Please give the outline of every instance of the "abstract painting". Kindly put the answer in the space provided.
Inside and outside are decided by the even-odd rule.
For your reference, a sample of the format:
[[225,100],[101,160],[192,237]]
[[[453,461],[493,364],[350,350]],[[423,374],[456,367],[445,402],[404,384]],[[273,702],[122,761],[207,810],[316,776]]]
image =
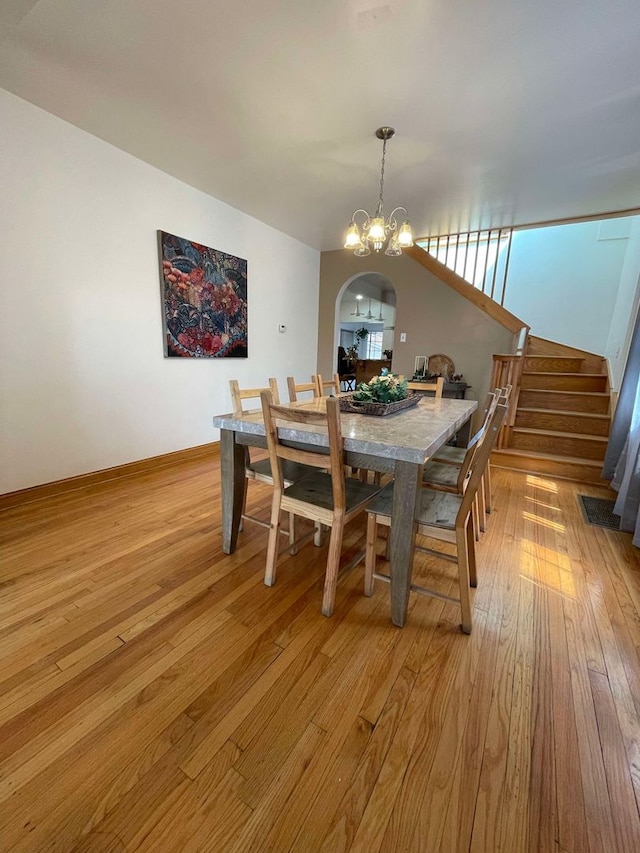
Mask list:
[[159,230],[161,270],[161,288],[165,342],[165,357],[196,358],[246,358],[248,353],[247,328],[247,261],[189,240]]

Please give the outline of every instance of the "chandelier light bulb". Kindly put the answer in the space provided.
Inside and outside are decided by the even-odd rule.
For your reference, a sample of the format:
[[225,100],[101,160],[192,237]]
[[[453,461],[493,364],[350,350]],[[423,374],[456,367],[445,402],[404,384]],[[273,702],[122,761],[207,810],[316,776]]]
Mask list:
[[347,232],[344,248],[350,248],[355,249],[363,246],[359,230],[353,219]]
[[385,228],[384,219],[381,217],[372,218],[368,231],[367,236],[368,241],[376,243],[385,240]]
[[397,241],[401,247],[406,248],[413,246],[414,244],[413,236],[411,226],[408,219],[406,219],[401,226],[398,232]]

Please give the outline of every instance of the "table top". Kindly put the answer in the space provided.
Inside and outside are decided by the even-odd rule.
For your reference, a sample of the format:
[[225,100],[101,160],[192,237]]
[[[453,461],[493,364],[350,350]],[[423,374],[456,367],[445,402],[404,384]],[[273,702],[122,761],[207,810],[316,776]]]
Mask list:
[[[345,450],[391,459],[422,464],[469,419],[477,407],[477,400],[439,399],[424,397],[416,406],[382,417],[371,416],[341,412],[341,424]],[[213,426],[222,429],[264,436],[265,429],[261,410],[255,409],[239,415],[228,414],[218,415],[213,418]],[[328,436],[321,426],[311,426],[280,422],[279,433],[283,439],[328,447]],[[309,401],[286,404],[289,408],[301,408],[307,410],[322,410],[326,404],[326,397]]]

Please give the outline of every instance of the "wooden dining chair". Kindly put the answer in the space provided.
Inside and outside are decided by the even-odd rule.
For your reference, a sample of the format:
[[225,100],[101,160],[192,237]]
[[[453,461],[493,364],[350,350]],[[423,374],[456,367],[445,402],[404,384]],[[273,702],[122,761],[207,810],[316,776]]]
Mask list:
[[315,374],[312,379],[316,382],[316,386],[318,390],[318,396],[323,396],[327,395],[334,396],[339,396],[341,392],[340,379],[338,373],[334,373],[332,378],[324,381],[321,374]]
[[[490,460],[486,468],[479,494],[478,506],[483,510],[479,514],[477,532],[486,530],[486,516],[491,513],[491,503],[492,499],[490,465]],[[508,406],[512,388],[511,384],[498,388],[488,394],[484,406],[485,416],[482,427],[474,435],[469,442],[469,447],[475,444],[486,426],[491,414],[490,410],[492,402]],[[434,456],[431,461],[456,466],[461,466],[465,458],[466,448],[443,446]]]
[[444,376],[438,376],[435,382],[420,382],[409,380],[408,387],[410,391],[432,391],[435,393],[436,401],[440,399],[444,390]]
[[421,387],[420,391],[421,390],[428,391],[435,391],[435,398],[438,399],[442,398],[443,394],[445,378],[441,376],[439,376],[434,383],[420,383]]
[[[485,418],[481,427],[470,442],[467,448],[450,448],[463,452],[460,463],[454,463],[450,461],[440,461],[437,454],[424,466],[422,481],[423,486],[438,490],[461,494],[466,488],[474,456],[478,451],[486,435],[487,427],[499,401],[499,396],[497,392],[488,394],[485,412]],[[484,477],[475,495],[472,513],[474,534],[476,539],[480,539],[480,533],[486,529],[485,515]]]
[[[259,402],[261,392],[267,390],[271,393],[273,400],[280,401],[276,378],[270,378],[268,388],[261,388],[241,389],[238,380],[234,379],[229,380],[233,414],[238,416],[244,412],[244,402],[253,399]],[[273,486],[270,458],[255,460],[251,459],[249,448],[245,446],[245,454],[244,475],[246,481],[257,481]],[[289,484],[311,472],[306,466],[289,463],[283,469],[284,480]],[[246,483],[240,525],[241,531],[245,520],[266,528],[270,527],[270,523],[246,513],[247,491]],[[295,538],[295,516],[290,516],[289,530],[282,530],[283,535],[288,535],[292,549]]]
[[[274,488],[264,583],[268,586],[275,584],[281,509],[331,528],[321,612],[328,617],[333,612],[344,528],[349,521],[364,510],[369,502],[379,491],[379,487],[345,477],[343,439],[341,433],[339,402],[337,398],[327,398],[325,411],[302,410],[276,404],[270,391],[266,390],[260,394],[274,484]],[[321,448],[310,445],[305,449],[284,445],[279,436],[276,420],[325,427],[329,442],[329,454],[320,452]],[[312,469],[310,474],[290,485],[285,483],[284,468],[286,463],[302,464]],[[311,535],[309,534],[294,544],[301,544]]]
[[296,383],[294,376],[287,376],[287,383],[289,398],[289,402],[297,402],[299,399],[298,395],[310,392],[314,398],[322,396],[319,390],[315,375],[313,375],[310,382],[306,383]]
[[[506,412],[506,405],[497,405],[488,426],[486,438],[472,460],[468,485],[461,495],[425,488],[420,490],[420,503],[417,515],[417,533],[422,536],[452,544],[456,550],[455,556],[416,544],[415,549],[456,563],[458,568],[459,598],[454,598],[424,587],[412,584],[410,588],[421,594],[429,595],[458,603],[461,608],[463,632],[469,634],[472,628],[470,587],[477,585],[474,536],[470,519],[474,499]],[[368,517],[365,568],[365,595],[372,595],[374,578],[389,581],[391,576],[376,572],[376,545],[378,525],[390,527],[394,485],[390,482],[367,507]]]

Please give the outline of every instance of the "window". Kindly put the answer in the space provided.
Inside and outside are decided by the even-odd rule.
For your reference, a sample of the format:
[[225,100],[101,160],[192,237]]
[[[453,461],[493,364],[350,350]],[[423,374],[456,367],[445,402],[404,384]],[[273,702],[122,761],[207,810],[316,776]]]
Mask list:
[[383,331],[370,331],[367,340],[368,344],[367,349],[367,359],[382,359]]

